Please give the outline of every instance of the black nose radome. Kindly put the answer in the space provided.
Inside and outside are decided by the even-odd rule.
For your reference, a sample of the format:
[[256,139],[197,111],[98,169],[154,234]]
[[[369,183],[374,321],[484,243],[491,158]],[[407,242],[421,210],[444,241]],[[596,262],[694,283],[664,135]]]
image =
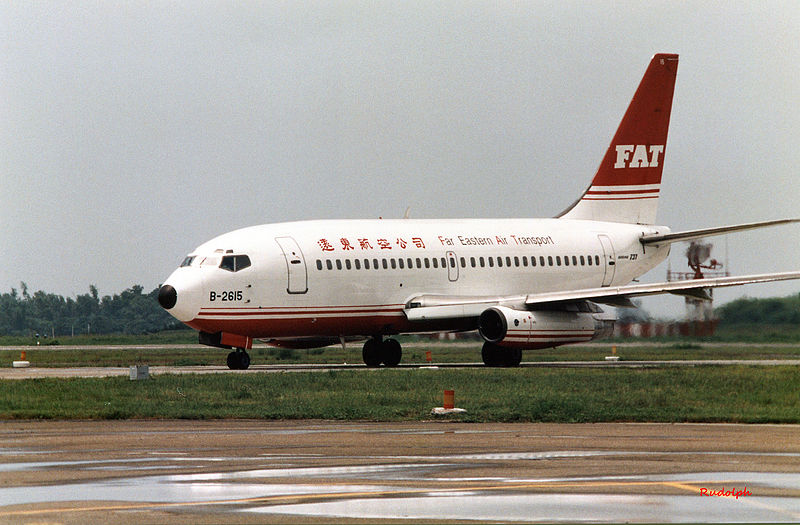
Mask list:
[[177,301],[177,293],[175,289],[170,285],[165,285],[160,288],[158,296],[158,302],[164,309],[168,310],[174,307]]

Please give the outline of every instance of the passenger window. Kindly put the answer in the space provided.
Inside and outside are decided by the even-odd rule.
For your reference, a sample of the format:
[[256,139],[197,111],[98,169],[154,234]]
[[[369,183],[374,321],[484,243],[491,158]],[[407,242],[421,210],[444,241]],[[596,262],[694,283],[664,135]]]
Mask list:
[[368,259],[364,259],[364,269],[369,270],[370,268],[370,260]]
[[383,269],[388,269],[388,264],[387,259],[382,259],[382,265]]
[[572,258],[572,262],[573,266],[577,266],[577,257],[573,255]]
[[488,266],[491,268],[495,267],[494,266],[494,258],[492,257],[488,257]]
[[600,257],[597,255],[595,255],[595,263],[598,267],[600,264]]
[[342,270],[342,263],[340,259],[336,259],[336,266],[338,270]]
[[446,268],[447,266],[447,262],[445,257],[441,257],[441,266],[442,268]]
[[556,256],[556,264],[557,266],[561,266],[561,258],[560,256]]
[[552,255],[547,257],[548,262],[548,266],[553,266],[554,263]]
[[433,268],[438,268],[438,258],[433,257],[432,260]]
[[[515,256],[514,259],[515,267],[519,267],[520,266],[520,262],[519,257]],[[527,266],[527,262],[525,265]]]
[[414,268],[413,264],[413,260],[411,258],[407,258],[407,266],[409,269],[413,269]]
[[569,266],[570,262],[569,256],[565,256],[564,258],[564,262],[565,266]]
[[580,258],[580,264],[581,266],[585,266],[585,259],[583,255],[581,255]]
[[237,272],[251,266],[250,258],[246,255],[227,255],[223,257],[219,267],[222,269],[233,272]]
[[322,261],[318,259],[316,261],[316,266],[318,270],[322,270],[323,268]]
[[354,263],[356,270],[360,270],[361,268],[361,263],[359,259],[355,259],[354,262]]
[[475,257],[471,257],[470,260],[471,267],[474,268],[476,267],[476,261]]
[[426,257],[424,260],[425,269],[426,268],[430,268],[430,262],[429,258]]
[[352,264],[350,259],[346,259],[345,261],[345,265],[347,270],[351,270],[352,268]]
[[419,269],[423,268],[422,267],[422,262],[420,258],[416,258],[416,267]]
[[462,268],[466,268],[466,261],[465,257],[461,257],[460,259],[461,265]]
[[590,266],[592,266],[593,265],[592,256],[587,256],[588,264]]
[[497,266],[499,267],[503,267],[503,261],[502,257],[497,256]]
[[485,261],[483,256],[479,257],[479,263],[481,268],[485,267]]
[[390,261],[391,267],[392,269],[396,269],[397,267],[396,259],[395,258],[391,258]]
[[404,269],[404,261],[401,257],[399,260],[398,258],[399,267],[400,269]]
[[539,258],[540,266],[545,266],[545,260],[544,256],[540,256]]
[[326,266],[328,270],[332,270],[333,268],[332,260],[328,259],[326,261]]

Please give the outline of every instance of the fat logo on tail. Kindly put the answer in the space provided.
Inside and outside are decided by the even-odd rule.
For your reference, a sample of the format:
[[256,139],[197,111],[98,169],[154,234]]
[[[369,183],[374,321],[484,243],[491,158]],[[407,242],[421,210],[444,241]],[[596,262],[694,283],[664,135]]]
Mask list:
[[656,54],[652,59],[589,187],[575,203],[558,217],[565,218],[643,224],[655,223],[662,173],[666,151],[668,130],[678,62],[678,54]]

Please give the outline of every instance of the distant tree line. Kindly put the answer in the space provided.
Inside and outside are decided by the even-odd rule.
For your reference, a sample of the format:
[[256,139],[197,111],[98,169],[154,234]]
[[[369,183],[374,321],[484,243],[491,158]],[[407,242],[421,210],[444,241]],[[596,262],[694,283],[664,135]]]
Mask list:
[[[783,325],[792,324],[800,326],[800,294],[791,296],[770,298],[741,298],[715,308],[715,315],[721,326],[732,326],[757,324],[768,325]],[[617,310],[618,321],[624,323],[638,323],[647,322],[652,320],[649,313],[643,309],[641,300],[632,301],[637,308],[621,308]]]
[[800,325],[800,294],[779,298],[742,298],[729,302],[715,310],[721,324],[727,325],[748,324],[776,325],[789,324]]
[[[108,334],[112,333],[143,334],[178,328],[183,326],[160,307],[157,301],[158,287],[146,294],[142,286],[135,285],[118,294],[100,297],[95,286],[90,286],[88,294],[79,295],[73,299],[40,291],[30,294],[27,286],[23,281],[20,291],[13,289],[8,293],[0,294],[0,335],[29,336],[39,334],[43,337],[85,334]],[[789,324],[800,325],[800,294],[781,298],[744,298],[735,300],[716,309],[721,325],[756,324]]]
[[86,334],[106,334],[113,333],[136,334],[151,333],[183,326],[161,308],[157,301],[158,289],[145,294],[142,286],[135,285],[118,294],[100,297],[95,286],[90,286],[88,294],[78,295],[75,299],[40,291],[30,294],[27,286],[23,281],[20,291],[12,288],[11,292],[0,295],[0,335],[32,336],[39,334],[44,337]]

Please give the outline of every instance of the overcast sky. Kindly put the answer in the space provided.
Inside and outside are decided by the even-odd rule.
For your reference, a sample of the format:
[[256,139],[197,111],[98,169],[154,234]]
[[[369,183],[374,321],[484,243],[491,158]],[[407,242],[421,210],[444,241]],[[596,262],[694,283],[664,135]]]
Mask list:
[[[0,294],[25,281],[30,288],[70,296],[87,292],[91,283],[107,296],[139,283],[149,290],[159,285],[195,246],[226,231],[254,224],[313,218],[401,217],[409,205],[412,217],[551,217],[570,205],[588,184],[653,53],[681,54],[657,221],[676,230],[800,216],[800,10],[795,2],[330,2],[4,2],[0,10]],[[800,226],[793,225],[728,236],[729,269],[734,274],[800,270]],[[767,296],[799,293],[798,281],[717,290],[719,304],[741,295]],[[681,298],[645,299],[653,313],[684,311]],[[678,244],[671,257],[673,269],[684,268],[683,245]],[[665,280],[666,265],[653,270],[645,280]],[[713,257],[725,259],[724,238],[717,238]]]

